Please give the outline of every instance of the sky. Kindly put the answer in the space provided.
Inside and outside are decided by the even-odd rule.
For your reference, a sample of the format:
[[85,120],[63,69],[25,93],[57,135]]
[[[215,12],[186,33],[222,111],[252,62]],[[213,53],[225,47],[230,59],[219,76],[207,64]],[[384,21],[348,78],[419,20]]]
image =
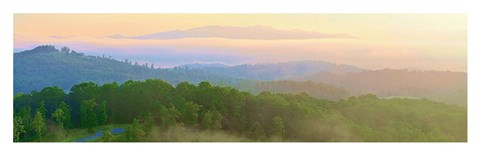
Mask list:
[[27,50],[40,45],[49,44],[59,47],[67,46],[74,50],[91,55],[107,55],[119,60],[128,59],[142,63],[148,62],[158,67],[170,67],[194,63],[220,63],[230,65],[250,63],[282,62],[304,60],[322,60],[340,64],[348,64],[369,69],[400,68],[431,70],[467,71],[467,14],[14,14],[14,45],[15,51]]

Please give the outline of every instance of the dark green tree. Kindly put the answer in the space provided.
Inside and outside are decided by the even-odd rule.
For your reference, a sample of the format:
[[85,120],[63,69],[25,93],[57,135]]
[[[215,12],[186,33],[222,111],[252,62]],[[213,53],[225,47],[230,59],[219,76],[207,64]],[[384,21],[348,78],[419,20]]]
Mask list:
[[212,87],[210,83],[206,81],[201,81],[203,82],[200,82],[198,87],[201,89],[208,89]]
[[18,115],[20,118],[21,116],[22,123],[24,127],[24,129],[26,132],[27,135],[31,130],[31,122],[32,118],[31,114],[31,110],[30,106],[26,105],[28,106],[24,106],[20,111]]
[[46,120],[46,113],[47,111],[45,107],[45,103],[44,100],[41,100],[39,104],[39,107],[37,108],[37,112],[40,112],[43,119],[44,120]]
[[92,99],[88,100],[84,100],[81,105],[80,108],[80,123],[83,128],[87,128],[91,129],[95,126],[97,125],[97,117],[96,113],[94,109],[96,105],[95,101]]
[[57,109],[59,104],[64,101],[65,94],[63,90],[60,88],[55,86],[53,87],[46,87],[44,88],[37,94],[34,96],[38,95],[41,96],[41,99],[44,103],[43,107],[45,108],[45,114],[44,112],[45,118],[50,118],[52,113]]
[[195,98],[194,94],[195,92],[196,86],[187,82],[180,82],[176,87],[176,93],[181,96],[187,100],[191,101]]
[[107,112],[107,108],[106,101],[102,101],[102,102],[99,107],[98,117],[99,125],[105,125],[107,122],[108,117]]
[[79,104],[84,100],[87,100],[94,99],[97,97],[98,93],[98,89],[99,89],[98,85],[92,82],[85,82],[73,86],[70,91],[69,97],[71,98],[72,102]]

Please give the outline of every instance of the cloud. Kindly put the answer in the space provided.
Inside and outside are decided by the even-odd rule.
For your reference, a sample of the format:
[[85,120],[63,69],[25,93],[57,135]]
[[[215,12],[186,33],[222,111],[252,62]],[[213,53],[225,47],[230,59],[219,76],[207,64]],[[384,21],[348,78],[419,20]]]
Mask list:
[[56,39],[67,39],[75,37],[76,36],[70,35],[68,36],[49,36],[49,38]]
[[288,40],[311,39],[326,39],[330,38],[353,39],[357,39],[359,38],[348,34],[332,34],[315,32],[311,31],[295,30],[282,30],[264,26],[249,26],[245,27],[233,26],[219,26],[211,25],[213,26],[198,27],[185,30],[174,30],[148,34],[137,36],[131,36],[115,35],[107,36],[107,38],[118,39],[129,39],[152,40],[165,40],[187,38],[215,38],[238,39],[263,40]]

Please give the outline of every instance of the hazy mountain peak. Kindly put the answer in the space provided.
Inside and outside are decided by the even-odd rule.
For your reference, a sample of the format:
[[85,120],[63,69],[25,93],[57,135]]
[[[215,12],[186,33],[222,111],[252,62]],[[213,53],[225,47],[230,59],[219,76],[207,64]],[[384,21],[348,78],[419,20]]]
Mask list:
[[55,46],[51,45],[40,45],[42,46],[38,46],[30,50],[26,50],[18,52],[19,53],[14,53],[15,55],[19,54],[20,55],[24,55],[41,54],[48,54],[55,53],[66,54],[70,54],[76,56],[85,56],[85,54],[84,53],[80,53],[73,50],[71,52],[70,49],[67,47],[65,47],[61,49],[57,49]]
[[165,40],[170,39],[193,38],[215,38],[238,39],[263,40],[285,40],[308,39],[324,39],[331,38],[354,39],[358,39],[357,37],[347,34],[333,34],[316,32],[312,31],[294,30],[288,30],[278,29],[271,27],[258,25],[252,26],[229,26],[211,25],[207,25],[209,26],[198,27],[182,30],[177,30],[165,31],[154,33],[136,36],[128,36],[118,35],[106,36],[114,39],[152,39]]
[[56,49],[55,46],[51,45],[40,45],[42,46],[38,46],[31,50],[29,50],[21,52],[22,53],[51,53],[60,52],[60,50]]

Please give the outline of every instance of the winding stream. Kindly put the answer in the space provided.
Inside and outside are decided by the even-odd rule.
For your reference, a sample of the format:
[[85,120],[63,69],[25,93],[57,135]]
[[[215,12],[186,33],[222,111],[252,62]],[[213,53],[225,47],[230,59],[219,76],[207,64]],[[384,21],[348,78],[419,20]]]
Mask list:
[[[95,134],[90,136],[79,139],[74,142],[86,142],[97,138],[103,136],[103,130],[96,132]],[[118,134],[122,133],[126,131],[125,128],[114,128],[109,131],[113,134]]]

